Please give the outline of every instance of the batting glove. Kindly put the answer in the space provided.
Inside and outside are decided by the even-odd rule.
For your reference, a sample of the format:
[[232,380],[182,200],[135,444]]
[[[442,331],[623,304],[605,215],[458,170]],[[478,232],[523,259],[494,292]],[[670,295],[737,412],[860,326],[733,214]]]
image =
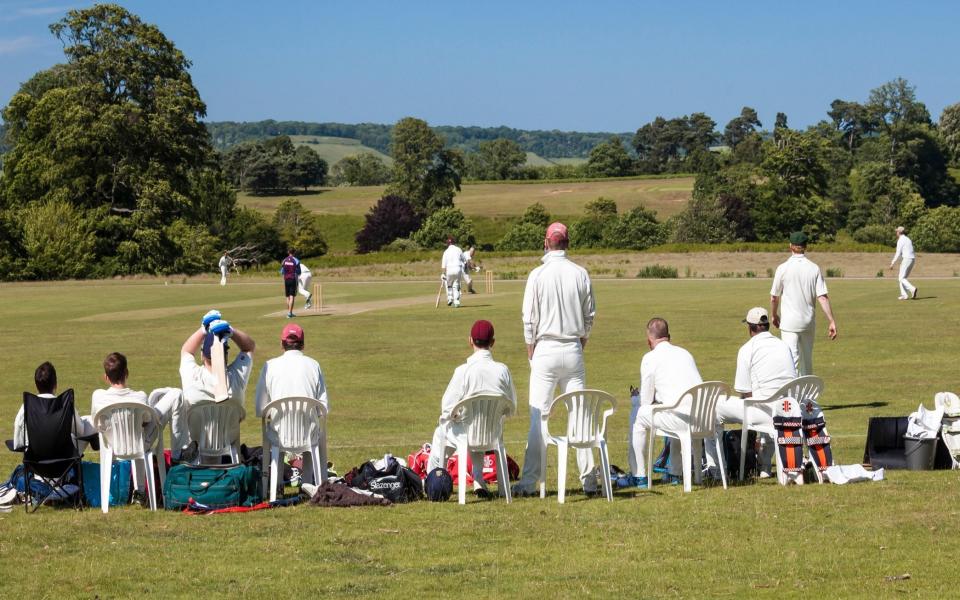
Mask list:
[[205,314],[202,319],[201,323],[205,331],[210,331],[210,324],[215,321],[223,319],[221,314],[217,309],[212,309]]
[[216,335],[223,341],[224,341],[230,338],[232,334],[232,329],[230,325],[227,321],[220,319],[212,321],[209,325],[209,330]]

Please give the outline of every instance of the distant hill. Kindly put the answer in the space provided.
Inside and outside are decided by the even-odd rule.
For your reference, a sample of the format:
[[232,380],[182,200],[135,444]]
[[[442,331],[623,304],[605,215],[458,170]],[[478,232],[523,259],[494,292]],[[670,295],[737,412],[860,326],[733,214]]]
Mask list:
[[[205,123],[215,147],[222,150],[245,141],[280,135],[352,139],[369,148],[388,156],[392,125],[366,123],[352,124],[265,120],[257,122],[211,122]],[[502,127],[480,127],[436,126],[434,130],[445,138],[448,146],[466,151],[475,151],[481,142],[501,138],[510,139],[518,143],[523,150],[541,157],[561,158],[586,159],[593,147],[616,134],[629,141],[634,133],[576,132],[525,130]]]
[[304,145],[314,150],[330,167],[346,156],[356,155],[364,152],[375,155],[388,165],[392,165],[393,161],[391,157],[377,150],[364,145],[358,140],[349,138],[326,136],[291,135],[290,137],[295,146]]

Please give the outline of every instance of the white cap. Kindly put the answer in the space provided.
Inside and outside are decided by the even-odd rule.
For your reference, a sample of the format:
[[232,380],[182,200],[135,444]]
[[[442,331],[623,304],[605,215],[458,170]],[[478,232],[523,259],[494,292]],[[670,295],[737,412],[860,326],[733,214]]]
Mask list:
[[759,324],[762,322],[767,322],[769,319],[767,310],[761,307],[754,307],[749,310],[745,318],[742,322],[755,325]]

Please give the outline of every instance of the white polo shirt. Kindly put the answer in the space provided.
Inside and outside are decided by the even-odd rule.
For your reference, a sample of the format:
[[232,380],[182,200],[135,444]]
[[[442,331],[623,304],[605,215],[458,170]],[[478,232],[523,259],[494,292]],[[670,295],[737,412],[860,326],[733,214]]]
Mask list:
[[892,266],[897,260],[901,258],[905,260],[915,260],[915,253],[913,243],[907,235],[901,234],[898,239],[896,249],[895,255],[891,263]]
[[[191,404],[203,401],[213,401],[216,382],[216,376],[201,364],[197,364],[193,356],[182,352],[180,370],[184,402]],[[245,391],[252,369],[252,357],[247,352],[240,352],[233,361],[226,369],[229,399],[239,405],[245,411]]]
[[[688,351],[663,340],[642,358],[641,365],[640,404],[647,405],[656,402],[669,405],[674,403],[679,396],[695,385],[702,383],[702,379],[692,355]],[[687,400],[677,408],[678,412],[689,413],[691,401]]]
[[752,398],[761,399],[769,398],[784,385],[796,378],[797,373],[792,354],[788,345],[780,339],[768,332],[761,332],[754,336],[741,347],[738,353],[734,388],[739,393],[752,393]]
[[543,255],[542,264],[531,272],[526,283],[522,306],[522,318],[526,344],[533,345],[539,340],[572,341],[589,337],[596,311],[595,300],[589,275],[584,268],[569,260],[564,250],[555,250]]
[[490,350],[482,349],[476,351],[467,359],[466,363],[457,367],[443,395],[441,407],[441,422],[445,422],[450,416],[450,412],[455,405],[468,397],[480,394],[499,395],[507,397],[516,408],[516,393],[511,374],[506,364],[494,361]]
[[818,297],[828,294],[827,287],[818,266],[801,254],[794,254],[785,262],[777,267],[770,294],[781,298],[780,315],[780,329],[789,332],[802,332],[815,329],[815,305]]
[[148,405],[148,398],[146,392],[132,390],[128,388],[117,388],[111,387],[106,389],[97,389],[92,393],[91,412],[91,417],[95,416],[99,410],[118,402],[136,402]]
[[325,381],[319,363],[298,350],[287,350],[281,356],[268,360],[262,368],[256,389],[255,404],[256,416],[261,418],[263,407],[273,400],[291,397],[304,397],[318,399],[329,412],[329,407]]
[[463,272],[464,256],[462,249],[455,244],[450,244],[444,252],[442,256],[442,260],[441,269],[448,275],[459,275]]

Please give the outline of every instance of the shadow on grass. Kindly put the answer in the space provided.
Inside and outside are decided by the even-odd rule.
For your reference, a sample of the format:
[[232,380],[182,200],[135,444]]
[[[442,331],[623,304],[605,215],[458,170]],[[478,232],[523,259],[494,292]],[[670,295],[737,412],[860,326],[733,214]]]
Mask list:
[[887,406],[889,402],[871,402],[867,403],[849,404],[841,405],[821,406],[822,410],[826,411],[829,410],[840,410],[854,408],[878,408]]

